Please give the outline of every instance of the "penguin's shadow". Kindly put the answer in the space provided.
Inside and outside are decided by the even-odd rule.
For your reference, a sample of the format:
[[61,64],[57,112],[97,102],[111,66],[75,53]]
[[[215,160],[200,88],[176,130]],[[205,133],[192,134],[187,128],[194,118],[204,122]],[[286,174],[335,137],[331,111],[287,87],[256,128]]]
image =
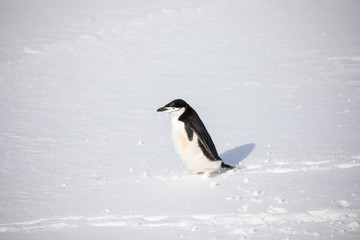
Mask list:
[[[235,169],[241,168],[239,165],[239,163],[246,159],[254,149],[256,145],[252,143],[250,143],[228,150],[220,155],[224,163],[231,165],[235,167]],[[228,169],[223,169],[223,168],[219,170],[210,174],[210,177],[215,177],[223,174],[230,170]]]
[[236,166],[241,162],[247,158],[249,154],[253,151],[256,145],[252,143],[250,143],[228,150],[220,155],[220,156],[225,163],[234,166]]

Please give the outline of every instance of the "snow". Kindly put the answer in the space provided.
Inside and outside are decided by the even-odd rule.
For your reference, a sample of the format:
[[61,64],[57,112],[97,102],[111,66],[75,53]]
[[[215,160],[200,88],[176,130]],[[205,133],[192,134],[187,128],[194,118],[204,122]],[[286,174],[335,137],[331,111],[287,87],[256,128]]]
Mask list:
[[[0,239],[270,239],[360,239],[360,29],[359,2],[355,0],[318,0],[314,1],[254,0],[133,1],[125,0],[33,1],[0,1]],[[219,153],[226,163],[239,165],[237,169],[210,176],[192,175],[175,154],[170,137],[170,119],[167,114],[156,113],[156,109],[177,98],[183,98],[199,113],[212,137]]]

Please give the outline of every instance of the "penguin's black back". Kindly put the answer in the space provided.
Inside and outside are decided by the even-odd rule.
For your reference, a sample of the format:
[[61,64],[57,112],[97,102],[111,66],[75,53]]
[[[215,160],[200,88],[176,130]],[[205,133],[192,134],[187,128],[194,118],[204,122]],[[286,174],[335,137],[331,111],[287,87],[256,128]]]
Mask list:
[[[189,139],[192,140],[193,138],[193,132],[195,131],[199,138],[200,138],[199,143],[199,145],[203,152],[205,156],[209,159],[214,161],[221,160],[221,159],[218,154],[215,146],[205,126],[195,110],[189,105],[184,101],[186,105],[185,112],[179,117],[179,121],[183,121],[185,125],[185,129]],[[207,148],[203,145],[206,144]],[[202,142],[203,140],[204,144]]]

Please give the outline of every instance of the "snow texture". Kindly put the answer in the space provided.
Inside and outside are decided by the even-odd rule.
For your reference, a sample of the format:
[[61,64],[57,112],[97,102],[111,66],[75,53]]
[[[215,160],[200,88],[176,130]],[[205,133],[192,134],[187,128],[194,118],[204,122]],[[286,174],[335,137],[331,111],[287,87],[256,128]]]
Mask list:
[[[41,0],[21,1],[0,0],[0,239],[266,239],[360,239],[360,2],[356,0],[187,0],[181,1],[97,0]],[[170,117],[166,114],[157,113],[156,109],[176,98],[183,98],[199,113],[225,162],[239,168],[214,175],[192,175],[175,154],[170,138]]]

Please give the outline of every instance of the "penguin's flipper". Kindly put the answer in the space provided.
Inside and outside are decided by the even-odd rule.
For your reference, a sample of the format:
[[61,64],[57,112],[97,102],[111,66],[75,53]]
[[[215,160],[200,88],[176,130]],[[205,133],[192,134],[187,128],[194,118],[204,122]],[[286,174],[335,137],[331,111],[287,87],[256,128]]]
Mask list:
[[[212,151],[209,145],[209,142],[205,139],[200,136],[202,136],[191,124],[190,126],[190,130],[194,133],[195,133],[198,138],[200,142],[203,146],[210,157],[213,161],[222,160],[215,156],[217,156],[217,153]],[[211,142],[211,139],[210,140]]]

